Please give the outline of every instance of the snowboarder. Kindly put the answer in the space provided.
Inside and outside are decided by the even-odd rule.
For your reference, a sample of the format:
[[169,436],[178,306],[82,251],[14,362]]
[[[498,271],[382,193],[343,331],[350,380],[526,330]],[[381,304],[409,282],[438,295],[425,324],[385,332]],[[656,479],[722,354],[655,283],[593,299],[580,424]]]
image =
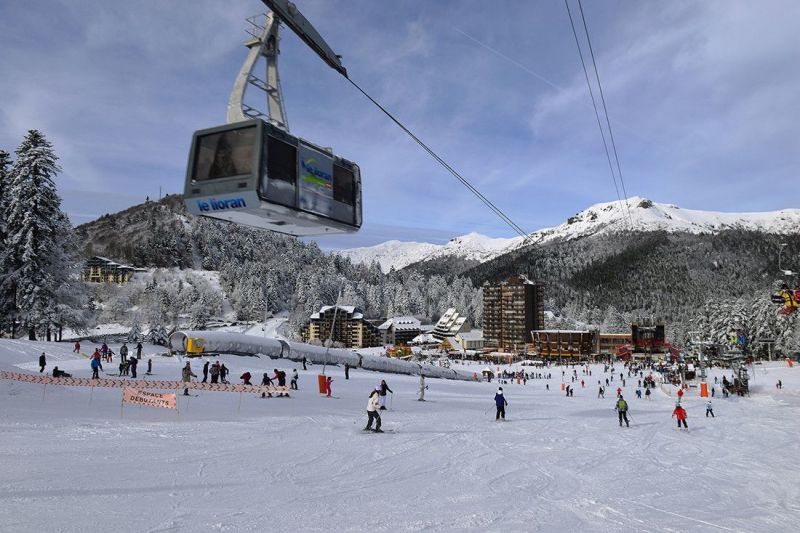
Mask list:
[[73,377],[69,374],[61,370],[56,366],[55,366],[52,372],[52,376],[55,378],[63,377],[66,378]]
[[427,390],[427,386],[425,383],[425,376],[421,374],[420,375],[419,392],[419,396],[418,401],[425,401],[424,397],[425,393],[425,390]]
[[628,406],[622,395],[619,395],[616,403],[615,410],[618,412],[619,424],[621,428],[624,420],[626,427],[629,427],[629,421],[627,416]]
[[[372,431],[378,433],[382,433],[381,426],[381,419],[379,411],[379,407],[380,387],[376,387],[370,394],[368,400],[367,407],[368,421],[364,431]],[[372,427],[373,419],[376,423],[375,429],[373,431]]]
[[500,387],[497,392],[494,398],[496,406],[496,420],[500,420],[501,416],[504,421],[505,419],[505,407],[508,403],[504,396],[502,387]]
[[332,389],[331,385],[333,380],[331,376],[327,376],[325,383],[326,389],[326,395],[329,399],[330,398],[332,393]]
[[143,347],[141,343],[142,342],[138,342],[136,348],[136,355],[137,359],[141,359],[141,356]]
[[203,366],[202,370],[203,374],[203,378],[202,383],[206,383],[208,379],[210,361],[206,360]]
[[387,391],[393,394],[393,392],[388,386],[385,380],[382,380],[380,386],[380,396],[379,400],[380,406],[380,410],[386,410],[386,397]]
[[39,357],[40,374],[44,371],[44,370],[46,366],[46,357],[44,352],[42,352],[42,353]]
[[293,369],[293,372],[290,384],[290,388],[293,390],[298,390],[298,381],[299,377],[297,369]]
[[128,352],[128,348],[126,343],[123,343],[123,344],[120,349],[120,355],[121,359],[123,362],[127,361]]
[[[191,363],[187,361],[186,365],[182,368],[182,380],[185,384],[191,382],[191,377],[197,377],[192,371],[190,364]],[[187,396],[189,395],[188,386],[185,386],[184,391],[184,395]]]
[[250,381],[250,380],[252,376],[250,372],[249,371],[245,371],[240,377],[244,385],[252,385]]
[[130,366],[130,374],[133,379],[137,379],[137,371],[138,359],[134,358],[131,358],[128,363]]
[[682,407],[680,403],[677,403],[675,408],[673,412],[673,417],[677,418],[677,423],[679,430],[682,422],[684,427],[684,428],[688,430],[688,426],[686,421],[687,415],[686,410]]
[[714,414],[711,400],[710,399],[707,401],[706,408],[706,417],[710,416],[709,415],[709,413],[713,419],[715,416]]
[[76,341],[76,344],[75,342],[73,353],[80,353],[80,341]]

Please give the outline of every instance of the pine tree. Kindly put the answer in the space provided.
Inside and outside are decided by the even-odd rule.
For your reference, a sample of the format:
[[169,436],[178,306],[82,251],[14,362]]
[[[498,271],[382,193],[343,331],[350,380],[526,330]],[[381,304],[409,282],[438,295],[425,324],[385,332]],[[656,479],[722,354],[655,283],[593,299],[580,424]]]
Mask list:
[[11,179],[8,197],[10,201],[6,223],[6,259],[3,265],[3,285],[13,292],[17,316],[28,330],[30,339],[34,341],[37,328],[49,330],[57,318],[55,310],[59,290],[67,283],[73,270],[68,263],[68,255],[61,252],[61,248],[68,239],[68,225],[60,208],[60,202],[53,179],[60,169],[52,146],[38,130],[30,130],[16,152],[16,159],[11,170]]
[[[6,272],[4,256],[8,248],[6,242],[7,234],[6,230],[7,226],[6,222],[8,211],[10,204],[9,198],[10,188],[10,173],[11,161],[10,154],[4,150],[0,150],[0,269],[0,283],[2,283],[3,273]],[[0,320],[0,332],[7,325],[3,323],[7,317],[12,316],[13,304],[13,293],[9,287],[4,288],[0,285]]]

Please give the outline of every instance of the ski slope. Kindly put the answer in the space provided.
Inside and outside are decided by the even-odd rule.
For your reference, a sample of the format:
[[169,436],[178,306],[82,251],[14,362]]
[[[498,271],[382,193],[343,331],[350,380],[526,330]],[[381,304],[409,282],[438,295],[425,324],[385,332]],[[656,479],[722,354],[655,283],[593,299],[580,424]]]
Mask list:
[[[670,416],[675,401],[657,388],[652,401],[636,400],[632,378],[623,391],[631,407],[632,428],[619,428],[613,408],[616,379],[603,401],[596,398],[602,367],[593,367],[585,389],[578,384],[573,398],[563,397],[560,368],[552,367],[553,380],[505,385],[508,421],[494,422],[493,399],[497,384],[428,380],[427,402],[416,402],[418,378],[353,370],[346,382],[341,368],[329,368],[335,398],[323,398],[314,390],[320,367],[300,368],[300,390],[288,399],[262,399],[252,395],[235,394],[206,392],[179,400],[180,413],[126,404],[120,418],[120,389],[65,388],[0,381],[0,469],[0,528],[4,531],[122,531],[126,532],[283,531],[610,531],[795,531],[800,520],[797,444],[800,409],[800,370],[775,363],[758,366],[751,398],[714,398],[715,419],[705,419],[703,399],[685,397],[690,432],[677,431]],[[87,378],[90,374],[87,359],[72,355],[69,345],[0,340],[0,370],[38,372],[36,357],[45,348],[50,363]],[[380,435],[362,433],[368,392],[384,377],[394,392],[383,415],[384,428],[396,431]],[[222,356],[234,378],[247,369],[258,383],[261,373],[277,367],[291,371],[295,364],[252,357]],[[158,347],[145,346],[145,357],[153,356],[156,379],[178,379],[180,361],[156,355]],[[191,360],[197,375],[203,361]],[[781,378],[784,390],[773,387]]]

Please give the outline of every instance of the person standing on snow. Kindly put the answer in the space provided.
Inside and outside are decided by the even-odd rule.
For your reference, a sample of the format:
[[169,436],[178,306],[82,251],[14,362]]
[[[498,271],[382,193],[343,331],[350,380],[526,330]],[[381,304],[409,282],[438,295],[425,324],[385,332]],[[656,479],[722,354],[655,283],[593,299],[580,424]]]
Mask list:
[[293,372],[292,377],[290,383],[290,389],[294,390],[298,390],[298,381],[299,377],[297,369],[293,369]]
[[[197,377],[191,370],[190,362],[187,361],[186,365],[182,368],[182,380],[185,384],[191,382],[191,377]],[[188,386],[185,386],[184,391],[184,395],[187,396],[189,395]]]
[[333,380],[331,376],[327,376],[325,383],[326,391],[326,397],[330,398],[332,394],[332,389],[331,385]]
[[123,343],[123,344],[120,349],[120,355],[122,362],[126,362],[127,360],[128,352],[129,350],[126,343]]
[[386,410],[386,397],[387,391],[393,394],[393,392],[388,386],[385,380],[382,380],[379,388],[380,392],[380,396],[379,400],[380,406],[380,410]]
[[[364,431],[372,431],[378,433],[382,433],[381,426],[381,419],[379,411],[379,407],[380,387],[376,387],[370,394],[368,399],[367,408],[368,421]],[[376,423],[375,429],[373,431],[372,427],[373,419]]]
[[706,408],[706,415],[704,416],[709,417],[709,413],[713,419],[715,416],[714,414],[711,400],[710,399],[707,401]]
[[627,416],[628,406],[622,395],[619,395],[618,399],[616,403],[615,408],[618,414],[619,422],[621,428],[624,420],[626,427],[629,427],[629,421]]
[[218,383],[219,381],[219,377],[221,372],[221,368],[218,360],[211,366],[210,372],[211,376],[211,383]]
[[202,383],[206,383],[208,379],[209,367],[210,363],[207,359],[204,364],[202,369],[203,375]]
[[[286,387],[286,373],[277,369],[274,369],[275,375],[271,379],[278,381],[278,387]],[[278,393],[278,397],[284,397],[284,393]],[[288,394],[285,395],[288,396]]]
[[132,357],[129,361],[131,377],[135,379],[137,378],[137,371],[138,359]]
[[229,369],[223,363],[220,367],[219,372],[219,380],[224,384],[228,384],[227,377],[229,373]]
[[41,352],[43,353],[39,356],[39,359],[40,373],[44,373],[43,372],[46,366],[46,357],[45,352]]
[[688,426],[686,421],[687,415],[686,410],[682,407],[680,403],[677,403],[672,415],[677,419],[677,423],[679,430],[682,422],[683,424],[684,428],[688,430]]
[[153,374],[152,373],[152,357],[148,359],[147,364],[147,370],[146,374],[149,375]]
[[598,397],[599,399],[603,399],[604,397],[604,388],[601,386],[599,386],[598,393]]
[[136,348],[136,355],[137,359],[141,359],[141,356],[143,347],[141,343],[142,342],[138,342]]
[[75,342],[73,353],[80,353],[80,341],[76,341],[76,344]]
[[502,387],[500,387],[497,392],[494,398],[496,406],[496,420],[500,420],[501,416],[504,421],[505,419],[505,408],[508,404],[507,400],[505,399]]
[[425,379],[424,375],[420,374],[419,395],[418,401],[425,401],[424,396],[426,388],[427,390],[427,386],[425,383]]
[[645,389],[645,398],[650,401],[651,391],[650,387],[649,387]]

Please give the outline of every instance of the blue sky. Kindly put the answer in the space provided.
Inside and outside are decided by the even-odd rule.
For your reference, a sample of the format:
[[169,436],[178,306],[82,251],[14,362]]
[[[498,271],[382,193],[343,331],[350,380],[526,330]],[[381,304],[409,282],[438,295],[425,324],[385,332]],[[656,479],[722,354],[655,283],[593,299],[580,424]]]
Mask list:
[[[298,0],[298,6],[343,59],[352,78],[378,99],[527,231],[557,224],[591,204],[616,198],[563,1],[454,1]],[[181,191],[192,131],[224,122],[228,95],[244,55],[244,17],[264,10],[261,1],[82,1],[5,0],[0,5],[0,147],[13,151],[28,128],[42,129],[54,143],[64,169],[57,182],[71,220],[79,224],[155,196]],[[641,2],[608,0],[583,2],[629,194],[690,208],[726,211],[756,211],[800,207],[800,64],[800,37],[797,32],[800,3],[792,1]],[[512,236],[511,230],[405,136],[354,89],[287,30],[283,33],[280,70],[291,131],[359,163],[364,181],[364,227],[358,235],[319,240],[326,249],[367,245],[394,238],[438,242],[473,231],[493,236]]]

